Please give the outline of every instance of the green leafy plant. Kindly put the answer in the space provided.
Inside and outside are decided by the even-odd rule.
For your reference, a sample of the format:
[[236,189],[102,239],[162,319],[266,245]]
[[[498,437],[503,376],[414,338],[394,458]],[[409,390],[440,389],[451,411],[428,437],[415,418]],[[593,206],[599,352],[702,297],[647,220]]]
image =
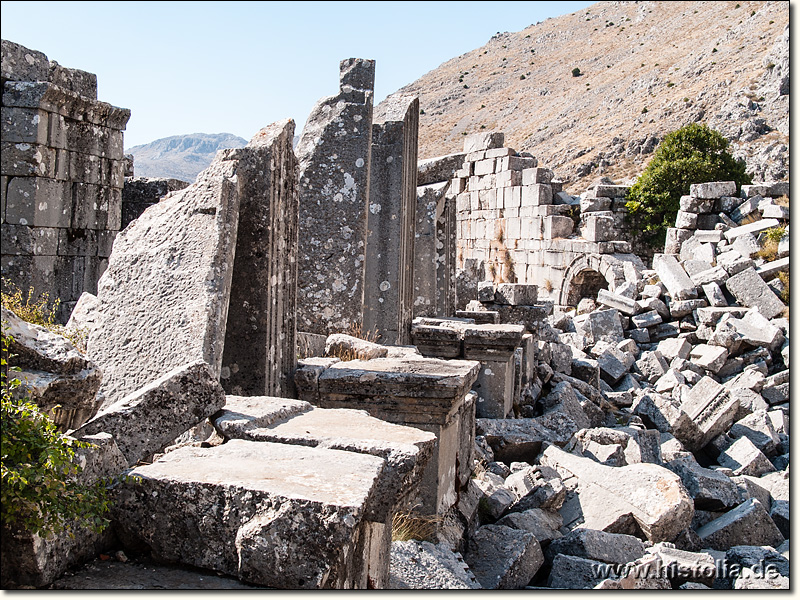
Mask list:
[[87,448],[88,444],[60,434],[52,421],[27,397],[16,397],[15,391],[22,384],[18,378],[11,379],[8,350],[11,338],[2,334],[2,401],[0,407],[0,423],[2,442],[2,459],[0,466],[2,477],[0,518],[4,530],[16,528],[44,536],[77,526],[90,528],[95,531],[102,531],[109,522],[104,516],[108,508],[107,481],[101,479],[92,485],[86,485],[75,479],[82,469],[74,459],[77,448]]
[[626,207],[635,232],[644,244],[656,248],[663,245],[667,228],[672,227],[680,205],[680,197],[689,193],[691,184],[715,181],[735,181],[739,190],[741,185],[752,183],[751,177],[746,174],[744,164],[735,160],[728,150],[729,143],[721,134],[705,125],[693,123],[666,135],[658,147],[653,158],[628,193]]
[[576,67],[574,68],[573,68],[571,72],[573,77],[577,77],[581,75],[581,71],[580,68]]

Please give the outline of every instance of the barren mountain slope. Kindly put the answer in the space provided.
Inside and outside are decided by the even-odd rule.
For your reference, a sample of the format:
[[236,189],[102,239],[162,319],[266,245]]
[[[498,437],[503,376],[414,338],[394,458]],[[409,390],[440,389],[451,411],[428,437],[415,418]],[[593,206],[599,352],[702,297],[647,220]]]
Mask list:
[[749,171],[758,179],[783,179],[788,177],[789,96],[789,2],[648,2],[600,2],[585,10],[532,25],[519,32],[497,34],[484,46],[451,60],[398,91],[419,95],[421,108],[419,157],[426,158],[461,151],[464,135],[484,130],[504,131],[507,146],[536,155],[542,165],[553,169],[572,192],[582,191],[590,179],[605,175],[620,180],[636,176],[664,134],[692,121],[706,122],[730,138],[736,154],[747,158]]

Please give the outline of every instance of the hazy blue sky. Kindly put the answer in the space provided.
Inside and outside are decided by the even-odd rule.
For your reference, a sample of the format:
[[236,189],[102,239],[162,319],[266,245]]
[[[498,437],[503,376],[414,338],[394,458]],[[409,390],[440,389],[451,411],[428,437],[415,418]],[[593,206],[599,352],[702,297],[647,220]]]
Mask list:
[[229,132],[248,139],[266,124],[291,116],[296,121],[298,134],[317,98],[338,92],[338,61],[349,56],[376,59],[376,102],[446,61],[485,44],[496,32],[519,31],[531,24],[582,9],[593,2],[59,2],[2,1],[1,37],[40,51],[64,66],[97,73],[99,99],[133,111],[125,135],[126,148],[176,134]]

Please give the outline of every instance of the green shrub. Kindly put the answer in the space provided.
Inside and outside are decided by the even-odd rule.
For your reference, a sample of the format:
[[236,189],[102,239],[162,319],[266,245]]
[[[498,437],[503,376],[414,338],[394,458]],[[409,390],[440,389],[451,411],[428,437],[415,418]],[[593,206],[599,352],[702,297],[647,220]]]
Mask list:
[[705,125],[693,123],[666,135],[658,147],[653,158],[628,193],[626,206],[628,210],[628,216],[634,227],[634,233],[639,235],[644,243],[655,248],[663,245],[667,228],[674,226],[675,218],[679,209],[680,197],[689,193],[691,184],[715,181],[735,181],[739,190],[741,185],[752,183],[751,177],[745,173],[745,165],[735,160],[728,150],[728,141],[718,132]]
[[61,435],[52,421],[28,398],[16,398],[15,390],[21,385],[18,378],[10,378],[8,363],[10,336],[2,334],[2,400],[0,406],[0,421],[2,452],[0,467],[2,482],[0,490],[0,519],[4,530],[17,527],[46,537],[50,532],[59,532],[73,525],[87,527],[100,532],[109,524],[104,515],[108,507],[106,481],[101,480],[90,486],[79,483],[75,477],[82,469],[75,461],[75,451],[90,444]]
[[580,68],[576,67],[572,69],[572,73],[571,71],[573,77],[577,77],[581,75],[581,71]]

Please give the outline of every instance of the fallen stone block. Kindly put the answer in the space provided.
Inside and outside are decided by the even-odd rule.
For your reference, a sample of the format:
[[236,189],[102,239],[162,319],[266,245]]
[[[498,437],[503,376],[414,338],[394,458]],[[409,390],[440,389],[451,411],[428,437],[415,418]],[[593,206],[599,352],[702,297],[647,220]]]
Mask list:
[[719,455],[718,460],[720,465],[731,469],[734,475],[749,475],[757,477],[776,470],[775,468],[766,456],[746,437],[740,437]]
[[718,283],[710,283],[702,286],[705,295],[710,306],[715,307],[723,307],[728,305],[727,301]]
[[728,350],[721,346],[715,346],[704,344],[698,344],[691,349],[690,356],[691,361],[696,365],[715,374],[720,371],[728,357]]
[[748,268],[728,279],[725,284],[727,288],[740,304],[747,307],[755,307],[766,319],[771,319],[785,311],[785,306],[753,268]]
[[212,448],[183,447],[167,454],[152,464],[140,466],[130,472],[136,478],[116,489],[111,514],[123,543],[149,548],[157,560],[194,566],[233,575],[247,582],[279,588],[350,588],[385,587],[388,581],[389,524],[364,521],[365,507],[371,495],[380,487],[385,460],[377,456],[293,445],[233,440]]
[[566,491],[557,472],[552,468],[540,465],[527,467],[520,472],[513,473],[506,481],[505,486],[513,488],[517,499],[509,508],[509,512],[522,512],[535,508],[556,511],[560,509],[563,504],[566,495]]
[[697,533],[705,546],[717,550],[725,551],[735,546],[769,546],[776,547],[784,541],[783,535],[772,520],[762,504],[757,500],[751,498],[737,507],[698,529]]
[[641,356],[635,363],[637,369],[647,381],[654,383],[669,370],[669,364],[657,350],[643,352]]
[[435,544],[411,539],[406,541],[393,541],[391,547],[389,589],[481,589],[480,585],[459,553],[454,552],[444,543]]
[[665,285],[671,297],[676,300],[691,299],[697,297],[697,290],[695,285],[683,269],[674,256],[656,254],[653,259],[653,267],[662,283]]
[[663,465],[678,475],[692,498],[697,509],[712,511],[719,511],[728,510],[741,503],[740,495],[737,485],[729,477],[711,469],[702,468],[690,453],[679,453],[667,461]]
[[[435,433],[378,420],[362,410],[317,408],[306,401],[260,396],[227,396],[225,406],[214,420],[214,425],[218,432],[227,439],[231,439],[301,445],[370,454],[387,460],[383,474],[385,482],[380,491],[371,498],[368,507],[368,518],[373,521],[385,521],[398,506],[415,504],[419,496],[436,495],[436,490],[421,490],[423,473],[437,445]],[[426,481],[427,486],[437,482]]]
[[521,284],[499,283],[494,294],[494,302],[501,304],[506,304],[515,306],[520,305],[530,306],[536,304],[538,297],[538,286],[530,284]]
[[338,357],[344,360],[350,360],[354,359],[363,360],[370,360],[376,358],[382,358],[387,356],[388,350],[385,346],[344,334],[333,334],[328,336],[326,340],[325,355],[328,357]]
[[616,309],[624,314],[633,315],[637,313],[637,304],[635,300],[602,289],[598,291],[597,301],[607,307]]
[[659,342],[656,349],[664,359],[670,362],[676,358],[687,359],[691,350],[691,345],[686,339],[674,338],[672,339],[664,340]]
[[496,524],[529,532],[533,534],[542,547],[554,540],[563,536],[559,529],[563,526],[563,521],[559,513],[553,511],[540,508],[533,508],[523,511],[510,513],[498,520]]
[[755,268],[755,262],[749,258],[744,256],[739,252],[735,250],[731,250],[718,254],[716,261],[717,265],[725,269],[729,276],[734,276],[750,268]]
[[101,383],[102,372],[66,338],[50,331],[41,326],[24,321],[11,311],[2,306],[3,333],[11,338],[9,345],[10,364],[21,369],[14,377],[20,379],[22,385],[14,394],[25,394],[44,412],[50,416],[62,432],[77,428],[95,415],[103,399],[97,393]]
[[707,270],[699,272],[691,276],[691,279],[696,286],[701,287],[710,283],[715,283],[719,285],[723,284],[729,277],[728,272],[723,267],[717,266]]
[[[658,465],[643,463],[620,467],[607,467],[589,459],[571,455],[551,444],[542,454],[540,464],[553,467],[564,477],[574,476],[578,479],[572,501],[568,498],[561,510],[563,516],[571,511],[576,512],[572,518],[565,518],[565,526],[572,529],[580,525],[589,529],[596,529],[613,533],[632,533],[638,527],[647,539],[654,541],[665,541],[673,539],[690,524],[694,508],[692,501],[686,493],[678,476]],[[576,511],[575,501],[579,503]]]
[[464,558],[483,588],[488,589],[521,589],[530,581],[542,565],[544,561],[542,550],[534,535],[525,531],[497,525],[487,525],[480,528],[470,540]]
[[580,557],[609,564],[622,564],[631,563],[645,555],[645,547],[639,539],[630,535],[610,533],[593,529],[579,528],[572,531],[567,535],[551,542],[545,554],[549,557],[554,557],[558,554]]
[[225,404],[225,394],[210,366],[201,360],[172,370],[165,375],[104,409],[96,416],[73,433],[78,438],[103,432],[111,434],[131,467],[148,458],[191,428],[221,409]]
[[702,432],[691,418],[682,410],[663,395],[656,393],[644,393],[636,400],[631,408],[632,412],[642,418],[645,422],[663,433],[670,433],[691,449],[697,448],[703,436]]
[[546,416],[533,418],[507,419],[476,419],[476,435],[484,437],[495,455],[495,459],[509,464],[517,461],[535,464],[537,457],[541,450],[543,442],[547,442],[562,445],[566,444],[578,428],[569,416],[556,412]]
[[780,442],[778,434],[773,427],[771,419],[768,416],[767,411],[762,409],[753,412],[734,423],[729,431],[729,435],[735,438],[746,437],[762,452],[767,456],[773,456]]
[[548,587],[556,589],[591,589],[614,574],[611,567],[605,563],[580,557],[558,554],[554,557],[551,571],[548,580]]
[[[738,409],[738,401],[730,395],[726,389],[709,377],[703,377],[691,390],[681,404],[681,408],[697,427],[701,434],[697,448],[703,447],[714,438],[728,429],[732,423]],[[680,440],[681,436],[673,432]]]
[[685,384],[686,380],[683,374],[675,369],[670,368],[666,373],[655,382],[655,391],[658,393],[663,394],[671,391],[677,387]]
[[772,228],[778,227],[780,224],[778,220],[774,219],[762,219],[752,223],[734,228],[728,230],[724,232],[725,238],[730,242],[740,236],[747,234],[754,234]]
[[729,549],[726,553],[723,564],[728,567],[727,571],[731,581],[731,589],[790,589],[790,571],[789,560],[777,550],[769,547],[740,545]]
[[643,313],[631,317],[631,323],[638,328],[647,328],[657,326],[663,322],[661,315],[655,310]]
[[662,571],[667,574],[673,587],[689,582],[700,584],[706,589],[713,584],[717,572],[715,560],[710,554],[703,552],[694,552],[682,550],[660,542],[647,549],[648,553],[657,557],[660,561]]

